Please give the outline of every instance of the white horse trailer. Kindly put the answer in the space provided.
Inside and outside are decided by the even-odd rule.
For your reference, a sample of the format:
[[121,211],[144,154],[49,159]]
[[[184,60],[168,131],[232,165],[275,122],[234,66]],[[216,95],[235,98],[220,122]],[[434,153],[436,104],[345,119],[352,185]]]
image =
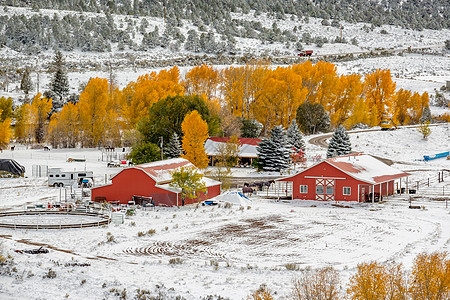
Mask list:
[[48,186],[60,187],[74,185],[72,184],[77,183],[80,185],[83,183],[83,179],[89,179],[93,180],[93,171],[64,171],[59,168],[52,168],[48,170]]

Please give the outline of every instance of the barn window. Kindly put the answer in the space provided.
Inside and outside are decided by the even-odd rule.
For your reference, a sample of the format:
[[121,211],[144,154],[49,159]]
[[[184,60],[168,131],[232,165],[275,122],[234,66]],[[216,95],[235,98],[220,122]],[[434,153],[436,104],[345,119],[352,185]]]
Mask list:
[[300,193],[308,193],[307,185],[300,185]]
[[332,186],[327,186],[326,189],[326,193],[327,195],[331,195],[334,194],[334,187]]
[[316,186],[316,194],[323,194],[324,193],[324,189],[323,186]]
[[351,195],[351,187],[343,187],[343,195]]

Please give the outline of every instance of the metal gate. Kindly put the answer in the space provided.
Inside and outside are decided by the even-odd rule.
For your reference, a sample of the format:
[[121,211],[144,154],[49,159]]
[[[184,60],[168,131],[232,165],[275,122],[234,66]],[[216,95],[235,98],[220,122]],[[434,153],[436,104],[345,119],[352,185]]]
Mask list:
[[335,180],[333,179],[316,179],[316,200],[328,201],[331,200],[331,201],[335,199],[335,192],[334,194],[335,186]]

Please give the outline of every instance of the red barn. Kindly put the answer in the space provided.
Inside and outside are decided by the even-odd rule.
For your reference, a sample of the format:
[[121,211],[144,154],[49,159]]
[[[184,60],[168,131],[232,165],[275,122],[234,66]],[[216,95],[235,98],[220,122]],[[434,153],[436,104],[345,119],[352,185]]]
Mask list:
[[410,175],[387,165],[375,158],[369,155],[361,153],[356,153],[327,159],[317,164],[316,164],[297,174],[292,176],[277,180],[282,181],[292,182],[293,190],[293,199],[318,200],[355,201],[361,202],[368,201],[374,201],[379,195],[385,196],[394,194],[394,181]]
[[[112,183],[107,185],[92,188],[91,193],[91,199],[94,201],[118,201],[122,204],[126,204],[133,199],[133,196],[148,197],[152,197],[155,205],[172,206],[181,205],[180,189],[174,188],[169,185],[172,180],[171,172],[181,167],[191,167],[195,168],[194,165],[187,160],[182,158],[176,158],[134,166],[124,169],[112,177]],[[220,194],[220,182],[204,177],[203,180],[207,188],[207,193],[202,193],[195,199],[186,199],[185,204],[189,204],[211,198]]]

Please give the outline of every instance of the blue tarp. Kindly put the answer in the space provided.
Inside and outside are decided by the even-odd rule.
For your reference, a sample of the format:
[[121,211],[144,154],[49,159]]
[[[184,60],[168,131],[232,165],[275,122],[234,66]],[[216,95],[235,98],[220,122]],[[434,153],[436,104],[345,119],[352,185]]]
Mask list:
[[446,151],[448,152],[438,153],[440,154],[428,155],[424,155],[424,160],[427,161],[439,158],[443,158],[448,156],[450,155],[450,151]]

